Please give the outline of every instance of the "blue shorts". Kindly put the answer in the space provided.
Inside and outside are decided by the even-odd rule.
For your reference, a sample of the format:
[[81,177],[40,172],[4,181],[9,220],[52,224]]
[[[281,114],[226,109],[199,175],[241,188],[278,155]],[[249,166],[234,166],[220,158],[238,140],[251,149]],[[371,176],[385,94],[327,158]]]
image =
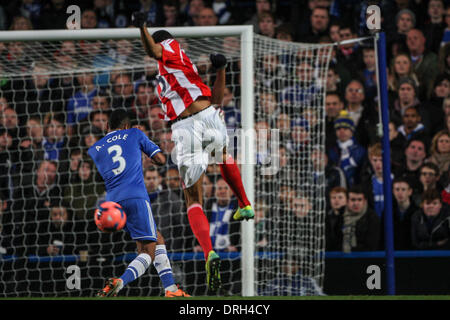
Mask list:
[[133,240],[145,240],[156,241],[157,237],[156,229],[156,224],[153,218],[152,210],[149,201],[144,199],[126,199],[118,202],[122,207],[126,214],[127,218],[124,230],[128,232]]

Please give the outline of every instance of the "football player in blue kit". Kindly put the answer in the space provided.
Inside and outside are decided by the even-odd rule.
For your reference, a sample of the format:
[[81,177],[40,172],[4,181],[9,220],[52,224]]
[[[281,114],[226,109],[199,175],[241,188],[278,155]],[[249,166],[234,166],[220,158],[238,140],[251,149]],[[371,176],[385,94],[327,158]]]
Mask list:
[[115,296],[126,285],[144,274],[153,261],[164,287],[166,297],[183,297],[190,296],[176,286],[174,280],[163,237],[159,232],[154,221],[149,198],[144,182],[142,163],[142,151],[158,165],[165,165],[166,159],[159,147],[155,144],[140,130],[136,128],[132,128],[129,116],[125,109],[114,110],[110,117],[108,132],[105,136],[88,149],[88,154],[93,160],[104,181],[106,190],[106,201],[112,201],[121,205],[127,216],[126,224],[124,228],[136,242],[138,255],[128,266],[124,273],[118,278],[112,278],[108,279],[104,288],[98,292],[97,296]]

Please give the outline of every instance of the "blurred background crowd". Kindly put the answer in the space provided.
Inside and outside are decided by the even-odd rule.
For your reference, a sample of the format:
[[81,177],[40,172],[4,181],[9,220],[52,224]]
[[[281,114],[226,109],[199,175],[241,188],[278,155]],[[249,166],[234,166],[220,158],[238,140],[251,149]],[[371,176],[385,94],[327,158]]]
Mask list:
[[[345,252],[379,250],[384,247],[383,226],[384,212],[382,150],[379,131],[380,115],[377,92],[376,53],[371,42],[353,42],[341,46],[339,42],[369,35],[366,25],[366,8],[373,3],[380,6],[387,43],[391,160],[395,246],[397,250],[449,249],[450,155],[450,12],[449,0],[388,0],[376,1],[334,0],[275,1],[191,0],[91,0],[79,1],[57,0],[13,0],[0,2],[0,30],[66,29],[67,7],[74,3],[81,7],[81,28],[125,28],[131,25],[131,13],[138,10],[148,13],[149,27],[253,25],[255,33],[285,42],[334,44],[326,80],[325,115],[325,149],[315,148],[308,156],[315,179],[325,171],[326,197],[326,250]],[[137,44],[127,40],[113,41],[62,41],[49,56],[36,58],[19,42],[0,43],[0,254],[20,256],[33,255],[50,256],[88,252],[90,256],[111,259],[116,254],[134,250],[134,245],[125,233],[101,234],[96,231],[92,216],[105,191],[102,182],[85,150],[104,135],[111,110],[125,107],[133,117],[133,124],[145,132],[169,157],[168,165],[158,169],[144,156],[144,177],[156,222],[166,240],[168,251],[181,252],[199,251],[187,221],[178,171],[170,157],[173,146],[170,127],[158,117],[162,111],[155,94],[157,67],[148,56],[143,59],[148,66],[139,71],[99,73],[89,72],[53,77],[47,74],[53,66],[76,68],[75,57],[83,57],[94,67],[130,63]],[[278,81],[283,64],[283,56],[270,55],[255,67],[267,71],[267,77],[254,79],[262,89],[256,96],[256,129],[279,128],[282,135],[279,153],[281,166],[294,166],[303,149],[302,131],[313,125],[306,113],[296,114],[298,109],[285,106],[303,102],[302,90],[313,90],[300,72],[296,75],[299,87],[287,87]],[[205,211],[211,223],[211,233],[215,250],[235,252],[240,250],[239,226],[230,219],[237,203],[216,165],[209,165],[204,182]],[[274,215],[288,212],[300,220],[312,210],[312,200],[298,193],[296,184],[282,183],[274,195],[256,198],[256,237],[258,249],[270,248],[270,243],[288,241],[281,234],[271,239],[269,231],[282,227]],[[238,82],[239,63],[230,63],[227,68],[228,82],[222,106],[228,128],[237,128],[241,125]],[[212,85],[214,79],[206,57],[195,61],[206,83]],[[16,78],[5,75],[13,71],[31,73],[30,77]],[[240,43],[227,37],[222,44],[228,50]],[[312,65],[299,63],[299,70],[308,72]]]

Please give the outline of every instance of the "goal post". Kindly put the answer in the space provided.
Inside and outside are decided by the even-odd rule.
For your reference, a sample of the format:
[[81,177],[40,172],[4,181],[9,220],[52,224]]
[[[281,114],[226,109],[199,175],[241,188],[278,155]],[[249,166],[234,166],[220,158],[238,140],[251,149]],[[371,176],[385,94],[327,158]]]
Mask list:
[[[253,73],[253,26],[243,26],[236,26],[198,27],[193,28],[187,27],[176,27],[164,28],[176,37],[213,37],[236,36],[241,38],[240,47],[242,65],[240,77],[241,81],[241,96],[242,130],[253,130],[254,126],[253,109],[254,102]],[[38,42],[47,41],[51,42],[60,41],[118,40],[125,39],[140,39],[140,31],[136,28],[119,28],[115,29],[94,29],[72,30],[46,30],[18,31],[0,31],[0,42]],[[253,220],[242,222],[242,233],[241,237],[242,245],[241,261],[242,271],[242,295],[247,296],[254,296],[254,263]],[[254,198],[254,165],[252,161],[242,165],[242,177],[249,201],[253,204]],[[254,154],[253,144],[249,143],[246,151],[250,156]],[[162,28],[148,28],[150,34]]]
[[[321,293],[324,275],[325,187],[323,157],[325,145],[325,103],[327,73],[333,44],[310,44],[281,41],[254,34],[252,26],[218,26],[214,27],[176,27],[166,28],[175,38],[193,40],[185,44],[187,54],[198,68],[210,53],[217,52],[227,55],[232,66],[230,87],[240,111],[239,129],[243,137],[239,142],[245,161],[238,162],[247,196],[257,213],[255,219],[239,223],[240,252],[219,252],[227,266],[224,272],[231,292],[245,296],[268,295],[316,295]],[[102,60],[95,66],[84,61],[85,51],[76,51],[77,66],[65,69],[55,64],[39,75],[53,74],[59,81],[67,75],[75,76],[91,72],[97,75],[105,71],[109,74],[141,73],[149,64],[140,45],[140,33],[138,28],[113,29],[7,31],[0,32],[0,43],[22,43],[26,50],[36,56],[37,61],[51,57],[60,50],[61,42],[70,41],[77,42],[101,41],[105,48],[110,40],[120,41],[124,39],[132,41],[137,54],[130,54],[126,63],[109,63],[107,52],[102,52]],[[65,287],[64,276],[53,262],[61,261],[71,263],[79,261],[82,255],[69,254],[62,257],[39,257],[17,262],[14,254],[7,258],[9,268],[2,277],[3,263],[0,255],[0,296],[6,293],[2,283],[4,277],[15,285],[11,287],[16,295],[48,295],[71,294]],[[114,236],[103,236],[86,222],[80,229],[88,234],[82,245],[89,241],[99,241],[89,246],[89,260],[82,272],[82,287],[96,288],[103,283],[105,277],[118,276],[133,256],[125,245],[114,248]],[[190,251],[171,251],[168,246],[169,256],[173,262],[194,263],[186,273],[184,263],[177,271],[187,283],[195,283],[186,290],[194,295],[204,295],[204,259],[201,254]],[[170,213],[179,225],[166,225],[175,242],[192,241],[182,228],[189,228],[185,212],[178,214],[183,206],[179,198],[177,212]],[[27,68],[12,69],[1,65],[0,76],[30,80],[34,74]],[[149,282],[139,281],[123,294],[134,295],[148,294],[143,288]],[[41,282],[51,284],[51,290],[34,280],[23,280],[15,275],[15,271],[38,277]],[[51,274],[44,279],[39,278],[42,270],[27,270],[27,263],[38,263],[38,268],[47,268]],[[239,45],[236,51],[221,46],[227,37],[233,37]],[[72,94],[82,86],[69,83],[68,87],[43,87],[58,92],[70,89]],[[23,86],[9,88],[13,100],[25,92]],[[278,166],[273,176],[261,174],[274,160]],[[91,212],[95,205],[88,202],[88,195],[83,195],[85,212]],[[60,102],[66,98],[50,94],[45,102]],[[115,86],[108,82],[107,98],[112,100]],[[24,103],[27,116],[34,115],[31,106],[34,101]],[[214,73],[209,69],[200,75],[211,80]],[[24,229],[32,236],[39,236],[36,229]],[[171,199],[162,204],[163,210],[172,206]],[[30,173],[15,176],[21,183]],[[80,295],[93,295],[90,289],[81,292]],[[260,132],[270,141],[260,140]],[[105,251],[104,256],[96,253],[96,249]],[[183,235],[174,234],[173,230],[182,231]],[[91,255],[98,259],[91,265]],[[162,28],[149,28],[150,33]],[[238,270],[232,268],[240,260]],[[132,97],[137,99],[138,93],[134,92]],[[101,185],[93,181],[94,187]],[[164,130],[159,137],[163,140]]]

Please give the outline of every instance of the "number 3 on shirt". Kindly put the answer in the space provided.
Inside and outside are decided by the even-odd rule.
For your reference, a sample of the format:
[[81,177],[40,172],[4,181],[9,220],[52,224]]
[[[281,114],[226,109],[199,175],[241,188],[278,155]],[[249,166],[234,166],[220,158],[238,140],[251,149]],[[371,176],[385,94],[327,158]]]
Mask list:
[[112,170],[115,175],[117,175],[123,172],[126,166],[126,162],[124,158],[120,155],[122,155],[122,149],[120,145],[113,145],[107,149],[108,153],[111,154],[112,152],[116,152],[116,153],[112,158],[113,162],[119,162],[119,167]]

